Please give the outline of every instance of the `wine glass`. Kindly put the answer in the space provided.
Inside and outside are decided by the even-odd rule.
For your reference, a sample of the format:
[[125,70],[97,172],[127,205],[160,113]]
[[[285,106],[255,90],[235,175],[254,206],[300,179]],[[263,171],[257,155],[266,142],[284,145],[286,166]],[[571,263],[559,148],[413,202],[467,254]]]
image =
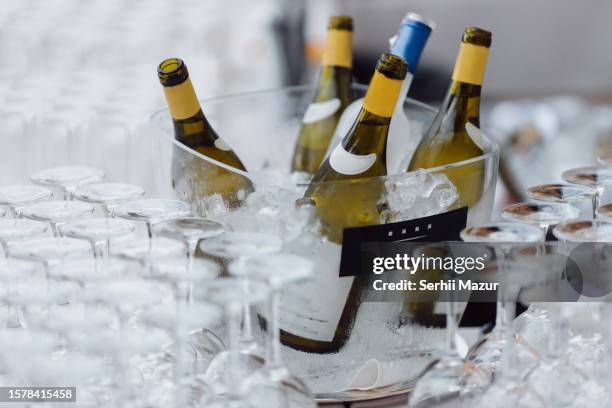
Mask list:
[[591,201],[593,212],[593,219],[596,215],[595,213],[598,203],[598,191],[586,185],[572,184],[564,184],[558,183],[556,184],[547,184],[535,186],[527,189],[528,198],[538,201],[568,203],[572,204],[587,199]]
[[95,168],[83,166],[61,166],[47,169],[37,172],[30,176],[30,181],[36,184],[60,189],[64,195],[64,200],[72,200],[72,194],[78,185],[101,181],[105,175],[103,171]]
[[[228,264],[243,257],[269,254],[280,251],[282,247],[282,241],[277,237],[273,235],[262,233],[234,232],[227,232],[225,233],[202,241],[199,246],[203,253],[217,258]],[[263,360],[262,353],[257,350],[258,346],[254,339],[252,325],[251,314],[247,304],[245,303],[243,311],[243,317],[244,321],[239,340],[242,352],[246,355],[251,355],[253,360],[252,364],[257,365]],[[209,368],[210,372],[214,371],[217,365],[221,371],[226,365],[224,361],[228,356],[222,353],[215,358]],[[248,279],[242,279],[244,290],[247,291],[250,283]]]
[[[162,384],[166,389],[167,397],[172,397],[178,406],[197,406],[199,400],[214,393],[210,387],[195,376],[197,367],[186,365],[185,353],[193,357],[194,351],[190,341],[190,328],[208,326],[218,320],[220,314],[218,309],[201,302],[186,303],[179,300],[167,303],[160,303],[147,308],[138,316],[149,326],[163,330],[172,340],[170,345],[165,348],[166,359],[171,359],[173,363],[169,369],[171,373],[169,377],[173,378],[173,382]],[[207,278],[213,278],[214,274],[209,273]],[[198,359],[194,359],[190,362],[194,363]]]
[[317,405],[311,392],[303,381],[291,373],[282,360],[280,336],[280,312],[281,292],[284,286],[302,281],[311,276],[315,264],[310,260],[300,256],[282,253],[275,253],[244,258],[234,261],[229,268],[231,274],[265,282],[271,290],[268,303],[267,325],[269,334],[267,344],[267,351],[264,365],[247,378],[241,386],[242,395],[254,406],[290,407],[316,407]]
[[569,183],[589,186],[596,189],[597,193],[594,204],[595,208],[599,207],[601,196],[603,195],[605,187],[612,184],[612,168],[605,167],[586,166],[588,167],[581,167],[568,170],[562,173],[562,179]]
[[76,199],[90,203],[97,204],[102,206],[107,216],[112,216],[113,208],[118,204],[128,201],[137,199],[143,196],[145,192],[143,188],[135,185],[123,183],[108,183],[101,182],[97,183],[91,183],[77,187],[73,194]]
[[116,238],[132,233],[135,228],[134,224],[123,220],[104,218],[84,218],[86,219],[72,220],[60,227],[62,233],[66,236],[88,240],[92,246],[94,257],[99,258],[103,258],[108,257],[109,251],[110,240]]
[[21,208],[25,206],[33,203],[51,198],[53,194],[52,190],[40,186],[32,185],[9,185],[5,186],[0,186],[0,205],[4,205],[9,207],[13,213],[13,215],[18,217]]
[[[224,319],[228,329],[229,351],[223,352],[226,357],[222,360],[226,366],[224,370],[220,370],[212,365],[207,369],[206,377],[214,381],[207,381],[214,389],[218,397],[203,401],[202,406],[209,408],[247,407],[251,406],[242,397],[239,390],[239,384],[254,371],[250,364],[252,359],[243,353],[239,344],[239,328],[245,303],[249,306],[264,301],[269,294],[267,286],[261,282],[255,281],[250,283],[248,291],[244,289],[244,280],[232,277],[228,277],[215,280],[193,294],[198,301],[210,302],[221,308],[224,313]],[[216,375],[222,371],[224,375]]]
[[15,259],[0,259],[0,282],[2,282],[2,287],[6,288],[7,292],[4,296],[7,304],[7,318],[5,323],[5,327],[10,328],[16,328],[21,327],[18,309],[11,303],[9,294],[10,294],[12,284],[33,273],[36,269],[36,264],[30,261]]
[[56,237],[61,237],[61,232],[60,225],[71,219],[83,217],[91,215],[95,208],[89,204],[73,201],[43,201],[26,206],[20,210],[20,214],[24,217],[34,220],[47,222],[51,225],[53,232]]
[[[491,223],[464,229],[460,234],[463,241],[467,242],[480,243],[490,246],[494,249],[497,259],[497,269],[500,284],[497,293],[497,304],[496,321],[494,329],[480,340],[469,350],[466,360],[489,372],[493,373],[495,377],[514,376],[520,377],[534,368],[538,361],[538,357],[534,349],[514,333],[512,326],[516,311],[516,300],[518,296],[516,286],[512,281],[523,281],[518,276],[525,275],[525,271],[517,271],[509,265],[507,259],[512,243],[531,243],[544,241],[544,234],[540,228],[526,224],[510,223]],[[514,355],[512,367],[503,367],[502,360],[505,352],[510,352]],[[502,372],[510,369],[514,372]]]
[[126,242],[117,248],[112,250],[112,254],[120,257],[138,262],[147,269],[151,269],[156,261],[160,260],[180,257],[184,257],[185,251],[185,246],[182,242],[166,238],[160,237],[151,242],[149,239],[143,239]]
[[5,258],[9,256],[9,244],[13,242],[31,238],[44,234],[48,230],[48,226],[43,222],[26,219],[13,218],[15,219],[6,219],[0,220],[0,243],[2,246]]
[[167,219],[184,217],[190,214],[191,209],[189,204],[179,200],[163,199],[142,199],[119,204],[113,209],[113,214],[118,217],[134,221],[141,221],[146,224],[149,241],[152,241],[152,224]]
[[184,242],[187,247],[187,272],[191,271],[191,266],[194,259],[197,243],[201,240],[213,237],[222,234],[225,230],[224,225],[216,221],[199,217],[190,217],[186,218],[179,218],[161,221],[153,225],[153,232],[158,235]]
[[[442,295],[445,299],[439,299],[445,306],[446,323],[445,336],[446,340],[444,349],[437,351],[436,360],[426,368],[417,380],[415,385],[409,396],[408,407],[431,407],[436,406],[446,399],[460,395],[462,382],[465,375],[464,360],[460,355],[457,347],[456,336],[458,327],[457,314],[458,299],[456,299],[457,291],[445,291]],[[439,254],[449,251],[445,244],[441,243],[417,248],[416,256],[426,253],[440,257],[445,257]],[[440,271],[435,270],[443,275],[446,282],[457,277],[449,271],[444,270]]]

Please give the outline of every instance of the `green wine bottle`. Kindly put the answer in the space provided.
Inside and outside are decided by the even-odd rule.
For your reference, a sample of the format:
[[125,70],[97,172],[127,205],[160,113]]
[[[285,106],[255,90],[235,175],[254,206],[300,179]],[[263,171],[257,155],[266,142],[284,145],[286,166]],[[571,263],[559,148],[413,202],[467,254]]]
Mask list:
[[305,172],[313,175],[321,165],[339,119],[345,108],[349,105],[353,98],[351,85],[352,81],[352,40],[353,22],[351,18],[346,16],[333,16],[329,18],[327,37],[322,62],[322,67],[313,101],[307,109],[302,120],[302,127],[299,134],[292,160],[292,171]]
[[[174,126],[175,139],[186,146],[214,160],[237,169],[246,171],[242,162],[230,147],[219,137],[202,112],[186,66],[182,60],[177,58],[163,60],[158,67],[158,76],[163,88]],[[172,186],[180,197],[192,203],[197,203],[204,198],[219,194],[229,208],[236,208],[253,188],[249,178],[192,155],[177,147],[174,151],[172,170]]]
[[[339,250],[342,243],[344,228],[380,225],[380,202],[385,190],[384,181],[378,177],[386,175],[386,147],[389,125],[402,84],[407,72],[407,63],[400,57],[390,54],[383,54],[379,60],[358,117],[343,141],[335,148],[316,173],[303,199],[313,205],[320,221],[322,234],[328,238],[329,244]],[[338,277],[338,267],[324,271],[330,276],[318,276],[314,279],[318,286],[311,289],[313,298],[318,300],[299,312],[300,318],[307,316],[304,326],[311,325],[299,332],[282,331],[282,340],[285,345],[304,351],[322,353],[334,352],[341,348],[348,338],[360,303],[361,289],[369,277]]]
[[[409,171],[425,168],[433,168],[466,160],[483,155],[479,132],[480,122],[480,98],[491,40],[491,33],[475,27],[467,27],[464,34],[449,89],[440,109],[432,124],[418,146],[408,167]],[[461,206],[472,206],[479,202],[482,194],[484,177],[484,164],[477,162],[442,171],[457,188],[460,195],[458,202]]]

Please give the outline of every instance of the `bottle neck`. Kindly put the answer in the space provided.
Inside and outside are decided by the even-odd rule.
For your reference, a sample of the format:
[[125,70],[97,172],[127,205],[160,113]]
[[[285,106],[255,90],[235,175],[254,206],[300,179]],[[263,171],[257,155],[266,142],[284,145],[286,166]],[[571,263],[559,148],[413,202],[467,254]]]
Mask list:
[[177,85],[163,88],[164,92],[171,116],[175,121],[193,118],[201,112],[201,108],[192,84],[189,77],[185,81]]
[[329,29],[327,32],[327,36],[322,61],[323,67],[339,67],[351,70],[352,68],[352,32],[347,30],[335,29]]
[[468,122],[472,123],[475,127],[480,127],[480,114],[481,86],[452,80],[443,108],[444,112],[453,112],[455,116],[455,122],[461,126]]

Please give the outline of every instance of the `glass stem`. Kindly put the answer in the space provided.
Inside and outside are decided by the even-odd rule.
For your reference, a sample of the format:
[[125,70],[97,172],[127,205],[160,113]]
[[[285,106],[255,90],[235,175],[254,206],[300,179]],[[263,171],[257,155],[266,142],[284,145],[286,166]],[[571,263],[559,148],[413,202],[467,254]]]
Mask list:
[[[251,351],[254,347],[253,341],[252,326],[251,315],[250,310],[250,304],[247,302],[243,302],[242,307],[243,320],[242,329],[240,335],[240,350],[245,351]],[[249,293],[249,283],[248,279],[243,279],[242,283],[243,287],[244,293]]]
[[446,303],[446,335],[447,351],[452,354],[458,354],[457,346],[456,341],[457,322],[456,313],[456,307],[454,299],[449,299]]
[[[195,254],[197,246],[197,240],[193,241],[187,241],[187,272],[188,276],[191,276]],[[190,279],[187,285],[186,302],[188,303],[192,303],[193,295],[193,283]]]
[[240,362],[239,335],[240,331],[239,328],[243,306],[233,302],[227,305],[226,304],[226,309],[229,343],[229,365],[226,374],[226,391],[228,395],[237,396],[238,394],[238,385],[240,382]]
[[61,224],[58,222],[50,222],[50,223],[54,237],[62,237],[63,235],[61,232],[61,227],[60,229]]
[[0,242],[2,247],[3,254],[3,258],[8,258],[9,256],[8,243],[4,240]]
[[272,292],[269,298],[269,315],[268,319],[269,341],[266,363],[273,368],[277,368],[282,367],[281,343],[280,332],[280,288],[274,287],[271,283]]
[[601,193],[598,189],[592,197],[593,218],[593,219],[597,219],[597,214],[596,210],[599,208],[601,199]]

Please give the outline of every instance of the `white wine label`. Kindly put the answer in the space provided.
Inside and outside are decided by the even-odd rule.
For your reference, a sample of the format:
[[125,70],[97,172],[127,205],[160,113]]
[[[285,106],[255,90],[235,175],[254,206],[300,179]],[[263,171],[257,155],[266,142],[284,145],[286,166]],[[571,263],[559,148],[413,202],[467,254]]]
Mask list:
[[322,102],[314,102],[309,105],[304,115],[302,120],[303,124],[308,124],[317,122],[332,116],[337,112],[341,105],[341,102],[339,98],[335,98]]
[[341,247],[330,241],[318,241],[312,249],[312,253],[302,255],[317,256],[318,262],[316,272],[311,279],[302,283],[287,286],[282,292],[280,306],[281,304],[280,323],[282,330],[303,338],[326,342],[332,342],[352,285],[354,277],[338,278]]
[[343,145],[339,143],[331,154],[329,160],[330,165],[337,173],[348,175],[358,175],[368,170],[376,161],[377,155],[373,153],[366,155],[357,155],[346,151]]
[[226,151],[230,151],[232,150],[230,146],[222,139],[221,138],[217,138],[214,142],[215,147],[221,150]]
[[486,150],[484,148],[484,139],[482,135],[482,133],[480,129],[469,122],[467,122],[465,126],[466,131],[475,144],[482,150]]

